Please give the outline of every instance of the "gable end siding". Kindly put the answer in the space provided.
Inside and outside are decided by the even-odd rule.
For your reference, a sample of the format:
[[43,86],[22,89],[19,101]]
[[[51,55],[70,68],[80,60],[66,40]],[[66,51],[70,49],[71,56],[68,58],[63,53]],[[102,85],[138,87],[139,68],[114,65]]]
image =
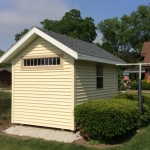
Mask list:
[[103,89],[97,89],[96,86],[96,64],[95,62],[81,61],[75,61],[76,71],[76,104],[79,104],[88,100],[101,99],[105,99],[110,98],[116,94],[118,93],[117,69],[118,68],[114,65],[103,64]]
[[[13,102],[12,119],[12,123],[26,124],[33,125],[50,127],[68,129],[73,130],[72,123],[72,106],[73,108],[72,99],[72,95],[74,88],[75,87],[71,85],[74,72],[73,67],[74,59],[53,45],[43,39],[39,37],[35,40],[19,54],[13,59],[13,97],[12,95]],[[55,69],[26,69],[28,70],[21,69],[21,58],[30,56],[31,57],[43,55],[49,55],[53,54],[63,54],[63,68]]]

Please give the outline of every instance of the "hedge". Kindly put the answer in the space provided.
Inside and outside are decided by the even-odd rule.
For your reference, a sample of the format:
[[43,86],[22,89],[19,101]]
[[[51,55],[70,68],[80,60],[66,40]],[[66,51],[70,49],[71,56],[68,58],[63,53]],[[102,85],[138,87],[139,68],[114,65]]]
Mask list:
[[[143,94],[142,97],[143,106],[143,110],[141,118],[141,125],[143,125],[147,124],[150,120],[150,96],[146,94]],[[137,94],[129,93],[122,93],[120,94],[119,94],[113,97],[115,99],[126,99],[131,100],[136,102],[138,106],[138,96]]]
[[[147,80],[143,80],[141,81],[142,85],[142,90],[150,90],[150,84],[147,83]],[[132,90],[137,90],[138,88],[138,82],[132,82],[131,87]]]
[[79,129],[85,138],[89,140],[90,139],[99,139],[101,138],[109,140],[113,139],[119,136],[124,135],[133,129],[138,128],[140,124],[140,119],[141,115],[136,102],[128,100],[122,99],[123,100],[111,99],[109,100],[92,100],[76,106],[74,112],[76,124]]

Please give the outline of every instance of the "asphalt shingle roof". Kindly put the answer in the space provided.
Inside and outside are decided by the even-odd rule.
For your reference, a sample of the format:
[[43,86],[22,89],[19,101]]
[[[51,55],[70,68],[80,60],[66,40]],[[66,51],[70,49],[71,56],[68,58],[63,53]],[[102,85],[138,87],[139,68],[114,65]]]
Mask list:
[[0,68],[0,72],[5,70],[9,72],[11,72],[11,68]]
[[96,44],[85,42],[86,41],[82,41],[78,39],[73,38],[63,35],[47,30],[37,27],[35,28],[37,28],[48,35],[60,42],[66,46],[70,48],[79,54],[88,55],[88,56],[92,56],[105,59],[116,61],[119,61],[121,63],[125,63],[124,61],[117,57],[111,54],[105,50],[102,49],[95,45]]

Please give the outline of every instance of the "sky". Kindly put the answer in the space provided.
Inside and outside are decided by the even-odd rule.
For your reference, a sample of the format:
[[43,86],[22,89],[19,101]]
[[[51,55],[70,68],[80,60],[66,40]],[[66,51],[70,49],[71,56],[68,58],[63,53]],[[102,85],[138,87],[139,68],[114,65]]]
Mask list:
[[1,0],[0,3],[0,49],[5,51],[9,49],[15,42],[15,36],[16,34],[21,32],[22,31],[26,28],[30,29],[34,26],[42,27],[40,23],[42,21],[46,19],[53,20],[59,20],[64,16],[65,12],[69,12],[70,10],[75,9],[80,10],[82,18],[88,17],[92,17],[96,26],[99,22],[109,18],[117,17],[119,18],[123,16],[125,14],[130,15],[132,11],[136,11],[138,6],[141,5],[148,5],[150,1],[150,0]]

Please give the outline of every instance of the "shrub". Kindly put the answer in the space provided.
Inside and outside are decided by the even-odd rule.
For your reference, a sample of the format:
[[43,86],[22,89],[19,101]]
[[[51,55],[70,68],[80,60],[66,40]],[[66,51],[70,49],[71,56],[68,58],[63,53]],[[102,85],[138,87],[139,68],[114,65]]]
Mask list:
[[75,119],[77,126],[80,130],[84,137],[88,139],[97,139],[101,138],[109,140],[125,134],[134,129],[138,127],[140,122],[140,112],[137,106],[137,103],[133,101],[125,100],[109,99],[111,100],[95,100],[86,102],[82,104],[76,106],[74,111]]
[[[150,84],[147,83],[147,80],[142,80],[141,82],[142,86],[141,84],[142,88],[142,90],[150,90]],[[131,89],[134,90],[138,90],[138,82],[132,82],[131,85]]]
[[[138,104],[138,94],[134,93],[121,93],[116,95],[112,98],[117,99],[127,99],[137,101]],[[145,105],[148,105],[149,109],[150,107],[150,95],[146,94],[142,94],[142,100]]]
[[131,81],[134,81],[135,80],[134,75],[132,72],[131,77]]
[[[143,110],[141,118],[141,125],[143,125],[147,124],[150,120],[150,96],[146,94],[143,94],[142,96],[143,106]],[[134,101],[136,101],[136,102],[138,106],[138,96],[137,94],[129,93],[122,93],[120,94],[119,94],[113,97],[115,99],[121,99],[119,100],[124,99],[126,99]]]
[[149,109],[148,105],[143,104],[143,106],[141,118],[141,125],[143,126],[147,124],[150,120],[150,107]]
[[142,89],[145,90],[150,90],[150,84],[147,83],[147,80],[142,80]]
[[132,82],[131,85],[131,89],[133,90],[137,90],[138,88],[138,82]]

